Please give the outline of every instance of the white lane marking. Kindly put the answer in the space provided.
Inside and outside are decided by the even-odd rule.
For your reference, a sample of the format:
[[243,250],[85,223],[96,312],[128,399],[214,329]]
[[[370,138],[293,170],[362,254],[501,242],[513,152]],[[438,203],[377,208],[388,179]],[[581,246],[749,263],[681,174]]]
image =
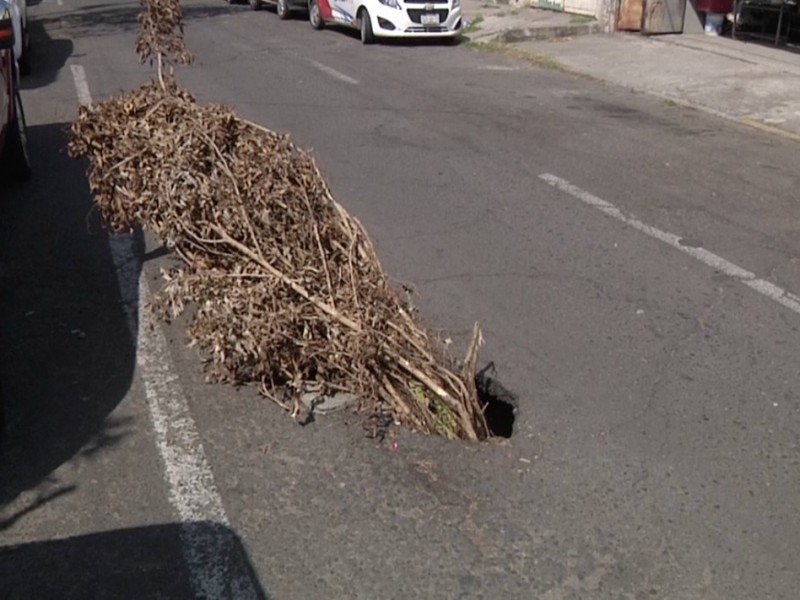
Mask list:
[[[145,306],[151,294],[130,234],[109,236],[109,245],[117,276],[123,307],[133,339],[137,340],[136,357],[159,452],[163,460],[170,501],[181,522],[180,533],[182,549],[196,597],[203,598],[257,599],[254,582],[242,568],[230,567],[238,548],[199,435],[170,358],[162,329]],[[79,65],[71,66],[79,101],[82,105],[90,106],[92,101],[84,69]]]
[[72,73],[76,90],[79,103],[84,106],[91,106],[92,100],[85,71],[81,65],[76,65],[72,64],[70,68]]
[[328,66],[309,58],[309,63],[318,69],[334,78],[352,85],[358,85],[359,83],[357,80]]
[[59,6],[63,6],[63,0],[57,0],[58,7]]
[[662,242],[739,281],[750,288],[795,312],[800,314],[800,297],[772,283],[758,277],[752,272],[742,268],[703,248],[685,246],[680,243],[680,236],[665,232],[644,223],[631,215],[626,215],[614,205],[552,174],[541,174],[539,179],[567,193],[588,205]]
[[488,65],[484,66],[479,66],[477,70],[496,71],[519,71],[520,67],[516,66],[494,65]]

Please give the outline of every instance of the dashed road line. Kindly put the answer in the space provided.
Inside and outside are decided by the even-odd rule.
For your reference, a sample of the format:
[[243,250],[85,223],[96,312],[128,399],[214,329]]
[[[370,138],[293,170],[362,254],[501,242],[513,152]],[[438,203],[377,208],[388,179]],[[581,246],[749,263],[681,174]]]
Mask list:
[[92,100],[85,71],[82,66],[74,64],[70,66],[74,82],[79,103],[84,106],[89,106],[92,104]]
[[[180,536],[182,549],[196,598],[257,599],[255,584],[249,575],[231,564],[237,546],[196,426],[170,357],[162,330],[146,307],[150,292],[130,235],[112,235],[108,241],[115,267],[123,305],[132,337],[136,342],[136,358],[159,453],[163,460],[170,501],[181,522]],[[81,65],[70,65],[79,102],[90,107],[92,100],[85,71]]]
[[690,247],[680,243],[681,237],[658,229],[644,223],[631,215],[627,215],[614,205],[588,192],[553,174],[543,174],[538,177],[548,184],[570,195],[584,203],[622,222],[647,235],[660,241],[737,280],[751,289],[765,296],[800,315],[800,297],[766,280],[759,278],[753,273],[701,247]]
[[479,66],[478,70],[491,71],[508,72],[517,71],[521,70],[519,66],[497,65],[485,65],[483,66]]
[[336,79],[352,85],[358,85],[359,81],[326,65],[318,62],[312,59],[309,59],[309,63],[319,70]]

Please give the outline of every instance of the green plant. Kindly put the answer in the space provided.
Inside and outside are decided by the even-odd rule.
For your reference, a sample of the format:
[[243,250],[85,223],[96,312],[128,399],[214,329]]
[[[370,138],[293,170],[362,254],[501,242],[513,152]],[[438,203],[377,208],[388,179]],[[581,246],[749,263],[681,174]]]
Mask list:
[[570,24],[584,24],[593,22],[596,20],[594,17],[586,15],[572,14],[570,17]]

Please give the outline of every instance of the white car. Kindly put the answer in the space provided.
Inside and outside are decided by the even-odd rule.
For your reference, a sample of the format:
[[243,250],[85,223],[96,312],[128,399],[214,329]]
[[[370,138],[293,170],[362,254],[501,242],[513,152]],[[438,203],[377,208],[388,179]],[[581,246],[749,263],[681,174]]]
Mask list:
[[11,9],[15,35],[13,51],[20,73],[24,75],[29,73],[31,69],[30,62],[30,40],[28,32],[27,11],[27,4],[26,0],[9,0],[8,4]]
[[313,29],[320,29],[327,23],[337,24],[360,29],[362,43],[371,44],[377,37],[392,38],[449,38],[455,40],[461,32],[463,24],[461,12],[460,0],[309,0],[309,18]]

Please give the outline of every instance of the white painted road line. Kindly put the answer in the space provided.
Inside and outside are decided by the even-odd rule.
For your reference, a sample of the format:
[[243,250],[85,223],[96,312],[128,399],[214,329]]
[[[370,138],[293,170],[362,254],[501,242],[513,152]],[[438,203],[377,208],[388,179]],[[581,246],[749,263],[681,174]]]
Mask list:
[[358,85],[359,83],[357,80],[328,66],[311,59],[308,62],[321,71],[336,79],[352,85]]
[[[214,599],[253,599],[257,597],[254,584],[249,575],[236,567],[231,570],[232,556],[237,550],[236,541],[231,529],[195,424],[173,366],[162,330],[146,307],[150,292],[130,235],[111,235],[108,241],[116,271],[123,306],[133,339],[137,340],[136,357],[159,452],[163,460],[170,502],[179,516],[182,549],[196,597]],[[85,71],[79,64],[71,66],[79,103],[89,107],[92,102]]]
[[519,71],[520,67],[516,66],[498,65],[487,65],[483,66],[479,66],[477,70],[494,71],[506,72],[515,71]]
[[631,215],[626,215],[614,205],[552,174],[543,174],[538,177],[548,184],[576,198],[582,202],[632,227],[637,230],[663,242],[675,249],[691,256],[710,267],[723,273],[739,281],[748,287],[769,298],[800,315],[800,298],[778,286],[758,277],[754,273],[742,268],[711,252],[702,248],[685,246],[680,243],[681,237],[658,229],[642,222]]
[[85,71],[81,65],[71,65],[71,70],[73,77],[79,103],[84,106],[90,106],[92,102],[91,96]]

